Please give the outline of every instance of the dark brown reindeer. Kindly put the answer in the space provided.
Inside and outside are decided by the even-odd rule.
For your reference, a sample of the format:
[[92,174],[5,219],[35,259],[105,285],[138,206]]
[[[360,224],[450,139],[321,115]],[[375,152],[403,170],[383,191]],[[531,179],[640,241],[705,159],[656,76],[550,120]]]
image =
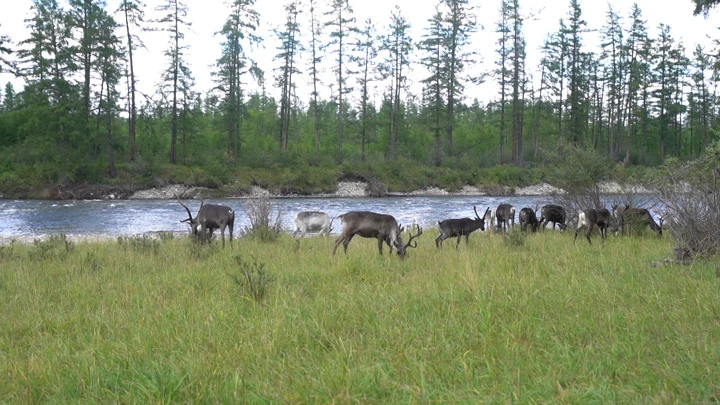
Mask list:
[[462,236],[465,236],[466,246],[469,242],[469,235],[478,229],[485,230],[485,219],[490,209],[488,207],[483,217],[479,216],[475,206],[473,206],[475,217],[474,219],[468,218],[461,218],[447,219],[442,221],[438,221],[439,234],[435,240],[436,247],[441,248],[444,240],[453,237],[457,237],[456,248],[457,250]]
[[520,227],[522,231],[526,231],[529,225],[532,232],[537,232],[539,226],[539,222],[536,215],[535,210],[528,207],[525,207],[520,210],[519,217],[519,221]]
[[513,226],[515,225],[515,214],[516,210],[514,206],[505,203],[498,205],[495,215],[496,215],[497,225],[498,230],[503,230],[507,231],[507,229],[510,225]]
[[179,203],[184,207],[190,218],[181,221],[189,224],[191,229],[191,235],[195,236],[201,241],[208,241],[212,236],[213,231],[219,228],[222,236],[222,246],[225,247],[225,228],[227,227],[229,231],[229,241],[232,248],[233,232],[235,215],[233,210],[229,207],[223,205],[211,204],[205,204],[201,199],[201,204],[197,216],[193,219],[190,209],[176,196]]
[[610,213],[607,209],[603,208],[601,209],[586,209],[578,214],[578,223],[574,238],[574,243],[575,243],[579,232],[583,227],[587,227],[586,237],[589,243],[591,244],[590,234],[596,225],[599,229],[603,243],[607,236],[607,229],[611,224],[612,217]]
[[547,204],[542,207],[540,211],[541,212],[539,220],[539,228],[544,230],[546,225],[550,222],[554,223],[553,224],[553,230],[557,224],[560,230],[564,230],[566,227],[566,210],[561,206],[553,204]]
[[332,253],[334,257],[337,248],[342,242],[345,254],[347,254],[347,246],[355,235],[366,238],[376,238],[378,241],[378,249],[381,256],[384,242],[390,247],[390,254],[395,249],[399,257],[403,257],[407,254],[406,249],[410,247],[414,248],[417,247],[417,240],[413,246],[412,240],[422,234],[422,228],[417,226],[418,233],[414,235],[410,234],[410,238],[407,243],[403,243],[402,238],[402,233],[405,228],[400,227],[394,217],[389,215],[365,211],[351,211],[339,216],[343,229],[339,238],[335,241]]
[[629,228],[636,224],[642,225],[646,225],[659,236],[662,236],[662,226],[657,224],[648,209],[631,207],[627,204],[622,207],[617,205],[613,205],[613,216],[618,223],[622,234],[624,235],[626,231],[626,226]]

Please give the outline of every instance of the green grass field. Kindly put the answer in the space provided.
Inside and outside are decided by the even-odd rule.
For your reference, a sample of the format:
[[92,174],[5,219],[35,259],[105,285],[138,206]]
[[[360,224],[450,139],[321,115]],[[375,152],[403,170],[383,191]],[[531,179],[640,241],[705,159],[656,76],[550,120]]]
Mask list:
[[[571,233],[552,232],[509,239],[477,233],[456,252],[453,238],[439,251],[433,244],[436,231],[428,228],[406,260],[377,254],[376,240],[354,238],[346,255],[331,256],[333,238],[306,238],[298,242],[285,235],[273,244],[247,239],[235,240],[233,248],[194,245],[188,238],[159,240],[135,238],[99,243],[67,243],[60,237],[34,244],[0,246],[0,402],[17,403],[415,403],[419,402],[622,403],[703,403],[720,401],[720,265],[715,261],[653,267],[649,263],[669,257],[673,246],[668,239],[611,237],[603,245],[597,237],[591,246],[582,238],[573,246]],[[247,286],[264,287],[254,298]]]

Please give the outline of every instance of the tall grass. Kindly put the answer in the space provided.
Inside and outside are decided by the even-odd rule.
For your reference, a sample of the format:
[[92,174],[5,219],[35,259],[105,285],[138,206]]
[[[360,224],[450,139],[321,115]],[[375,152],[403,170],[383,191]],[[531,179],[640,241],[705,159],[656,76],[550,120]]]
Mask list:
[[[667,257],[672,244],[661,238],[610,238],[603,244],[572,243],[572,233],[549,232],[528,235],[520,246],[486,234],[473,235],[468,247],[435,249],[429,229],[405,260],[377,253],[375,240],[355,238],[345,255],[330,256],[332,239],[317,237],[296,241],[284,235],[275,243],[240,238],[232,249],[192,244],[187,238],[161,240],[158,250],[114,242],[75,244],[70,251],[58,246],[56,254],[38,254],[42,246],[12,244],[0,249],[0,399],[9,402],[112,403],[189,403],[328,402],[393,403],[422,402],[702,403],[720,400],[720,284],[717,261],[699,261],[691,266],[650,267],[650,262]],[[232,274],[242,274],[240,257],[253,259],[272,281],[266,284],[261,306],[241,290]]]

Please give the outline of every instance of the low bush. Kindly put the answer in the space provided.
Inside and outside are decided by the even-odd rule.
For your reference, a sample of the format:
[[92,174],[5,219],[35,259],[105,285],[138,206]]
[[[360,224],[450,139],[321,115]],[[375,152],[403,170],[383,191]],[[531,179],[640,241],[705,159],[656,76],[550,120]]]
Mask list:
[[238,268],[235,273],[228,273],[228,275],[236,285],[240,293],[244,297],[250,298],[258,303],[262,303],[268,290],[270,284],[274,279],[265,267],[265,265],[254,257],[249,261],[244,260],[241,256],[236,256],[235,259]]
[[272,200],[266,197],[259,197],[246,200],[243,208],[250,222],[250,226],[244,230],[245,236],[258,239],[264,242],[275,242],[282,232],[282,214],[278,205],[274,204]]
[[676,259],[684,261],[700,256],[714,256],[720,254],[720,184],[720,141],[708,148],[703,156],[693,162],[683,163],[676,160],[668,160],[664,166],[664,172],[659,173],[655,182],[656,187],[660,192],[661,200],[665,207],[662,216],[673,240],[676,244],[675,253]]

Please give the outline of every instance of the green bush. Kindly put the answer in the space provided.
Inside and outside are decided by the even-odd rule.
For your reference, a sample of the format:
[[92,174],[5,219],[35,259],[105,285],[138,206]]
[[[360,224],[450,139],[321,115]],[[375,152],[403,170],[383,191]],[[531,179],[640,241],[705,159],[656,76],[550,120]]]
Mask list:
[[270,273],[266,269],[264,264],[253,257],[250,261],[246,261],[240,256],[236,256],[235,260],[239,268],[235,273],[228,273],[228,275],[234,282],[242,297],[247,297],[252,299],[261,304],[266,295],[269,285],[274,279]]

